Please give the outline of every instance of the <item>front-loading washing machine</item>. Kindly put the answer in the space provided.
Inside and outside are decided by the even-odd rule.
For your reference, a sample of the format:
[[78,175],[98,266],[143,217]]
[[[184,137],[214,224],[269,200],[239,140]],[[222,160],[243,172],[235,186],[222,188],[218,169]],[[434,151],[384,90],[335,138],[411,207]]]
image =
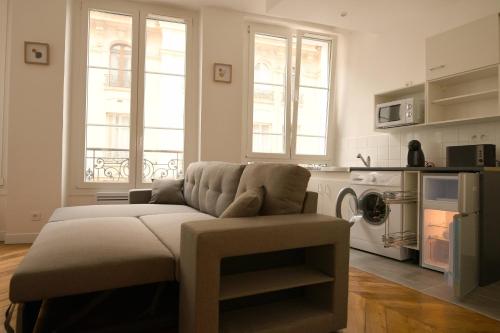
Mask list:
[[354,248],[381,255],[399,260],[405,260],[409,258],[410,254],[408,249],[403,247],[385,247],[382,238],[386,231],[386,224],[388,223],[390,233],[403,232],[403,213],[401,205],[391,205],[390,209],[386,204],[383,197],[383,193],[387,191],[403,191],[403,171],[352,171],[350,175],[350,180],[349,185],[341,190],[338,195],[336,205],[336,216],[352,222],[350,245]]

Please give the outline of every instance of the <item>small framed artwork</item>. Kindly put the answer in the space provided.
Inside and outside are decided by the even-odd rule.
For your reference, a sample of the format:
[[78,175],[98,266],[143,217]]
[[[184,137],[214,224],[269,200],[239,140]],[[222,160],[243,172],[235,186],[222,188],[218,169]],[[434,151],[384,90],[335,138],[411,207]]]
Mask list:
[[214,66],[214,81],[218,82],[231,83],[232,81],[232,65],[228,64],[215,63]]
[[49,44],[45,43],[33,42],[24,42],[25,64],[30,64],[49,65]]

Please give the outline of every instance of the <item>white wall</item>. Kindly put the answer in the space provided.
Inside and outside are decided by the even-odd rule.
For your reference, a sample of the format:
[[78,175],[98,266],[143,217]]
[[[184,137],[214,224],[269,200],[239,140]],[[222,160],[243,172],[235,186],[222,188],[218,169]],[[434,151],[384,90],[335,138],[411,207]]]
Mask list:
[[[203,8],[201,12],[201,62],[202,74],[201,81],[200,134],[200,160],[215,160],[235,162],[240,162],[242,145],[242,129],[243,63],[243,59],[246,40],[244,25],[244,18],[241,13],[213,8]],[[232,83],[228,84],[213,81],[213,63],[221,63],[232,64]]]
[[359,32],[352,32],[346,35],[347,51],[346,78],[342,83],[344,91],[344,102],[337,114],[337,148],[336,163],[345,166],[361,165],[360,160],[356,159],[357,152],[371,156],[375,166],[406,166],[407,142],[412,139],[421,140],[426,158],[440,166],[445,164],[445,147],[451,145],[473,143],[494,143],[500,146],[500,136],[494,132],[500,132],[500,123],[477,124],[438,128],[423,128],[417,129],[405,128],[385,134],[374,131],[374,94],[401,88],[408,82],[419,83],[425,82],[425,37],[471,21],[483,16],[500,11],[500,2],[494,6],[489,2],[482,7],[479,3],[474,3],[477,7],[471,11],[463,10],[449,17],[443,16],[440,21],[434,21],[412,30],[393,31],[385,34],[371,34]]
[[[7,164],[7,192],[5,213],[7,234],[6,241],[13,242],[29,241],[38,232],[54,209],[61,205],[61,162],[64,70],[65,29],[66,0],[41,1],[37,0],[16,0],[11,2],[10,76],[9,81]],[[50,43],[50,66],[30,65],[24,64],[24,41],[36,41]],[[42,220],[37,222],[31,221],[31,212],[41,212]]]

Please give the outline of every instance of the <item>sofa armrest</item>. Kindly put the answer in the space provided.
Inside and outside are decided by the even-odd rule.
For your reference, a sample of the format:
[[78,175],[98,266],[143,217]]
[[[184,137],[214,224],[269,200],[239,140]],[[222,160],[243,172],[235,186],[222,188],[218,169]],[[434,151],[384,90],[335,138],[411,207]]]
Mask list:
[[150,189],[131,189],[133,190],[129,190],[129,204],[147,204],[151,200],[152,190]]
[[348,273],[350,226],[346,221],[328,216],[316,214],[298,214],[294,215],[261,216],[249,218],[237,218],[190,222],[183,224],[181,230],[180,281],[180,311],[179,324],[181,333],[206,332],[219,332],[219,321],[220,263],[223,258],[293,249],[326,245],[333,245],[333,253],[322,259],[330,264],[335,281],[331,291],[332,301],[330,305],[339,329],[345,327],[347,319]]

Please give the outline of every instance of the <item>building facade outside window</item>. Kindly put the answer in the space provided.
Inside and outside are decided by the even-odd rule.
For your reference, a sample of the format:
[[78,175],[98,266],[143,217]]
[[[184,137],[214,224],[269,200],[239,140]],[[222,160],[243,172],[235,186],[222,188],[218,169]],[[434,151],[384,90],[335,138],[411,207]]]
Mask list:
[[168,10],[161,11],[147,10],[146,6],[128,7],[126,3],[122,6],[112,3],[89,0],[84,2],[82,10],[85,54],[85,78],[84,91],[85,117],[83,171],[80,175],[82,184],[128,184],[130,188],[149,183],[154,179],[177,178],[183,176],[184,160],[184,129],[186,88],[187,46],[189,19],[169,15]]
[[302,162],[314,162],[331,160],[332,134],[333,91],[336,42],[335,36],[325,36],[273,26],[250,25],[249,30],[249,90],[246,158],[251,159],[272,159]]

